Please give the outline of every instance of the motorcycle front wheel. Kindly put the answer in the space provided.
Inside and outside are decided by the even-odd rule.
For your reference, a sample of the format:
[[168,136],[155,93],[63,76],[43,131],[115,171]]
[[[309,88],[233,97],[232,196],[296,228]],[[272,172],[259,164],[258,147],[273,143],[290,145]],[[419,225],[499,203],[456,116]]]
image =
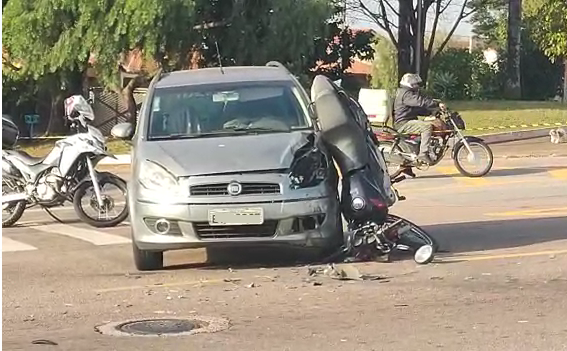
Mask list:
[[487,174],[491,169],[493,165],[493,154],[489,146],[481,140],[476,141],[468,141],[472,154],[464,143],[460,143],[454,153],[454,161],[456,169],[463,175],[469,177],[481,177]]
[[[92,182],[86,182],[80,185],[75,192],[73,198],[73,202],[74,208],[79,218],[84,222],[94,227],[100,228],[107,227],[113,227],[121,223],[128,217],[127,194],[127,186],[125,181],[115,176],[99,178],[99,184],[103,205],[99,206]],[[89,210],[93,210],[94,214],[89,214]],[[108,191],[114,189],[114,191]]]
[[[7,203],[2,205],[2,227],[5,228],[13,226],[22,216],[25,210],[26,206],[26,201],[21,201],[17,202]],[[23,190],[14,187],[4,180],[2,180],[2,195],[7,195],[13,193],[19,193],[23,191]]]

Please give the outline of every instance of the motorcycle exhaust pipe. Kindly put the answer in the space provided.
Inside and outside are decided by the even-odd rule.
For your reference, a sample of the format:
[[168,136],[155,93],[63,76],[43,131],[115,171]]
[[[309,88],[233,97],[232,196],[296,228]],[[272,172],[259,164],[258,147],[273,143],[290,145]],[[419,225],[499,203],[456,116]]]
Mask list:
[[12,194],[2,195],[2,205],[6,204],[7,203],[17,202],[21,201],[28,200],[29,196],[25,193],[15,193],[17,194]]

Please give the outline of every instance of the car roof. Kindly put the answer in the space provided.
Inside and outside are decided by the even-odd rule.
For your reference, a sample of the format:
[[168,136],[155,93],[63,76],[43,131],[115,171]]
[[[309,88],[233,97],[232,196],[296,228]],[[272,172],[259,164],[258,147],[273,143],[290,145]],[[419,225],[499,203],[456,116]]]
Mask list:
[[176,71],[164,74],[156,84],[156,88],[168,88],[185,86],[209,84],[230,83],[266,82],[283,81],[292,82],[292,75],[285,68],[262,66],[237,66],[235,67],[213,68],[207,68],[190,70]]

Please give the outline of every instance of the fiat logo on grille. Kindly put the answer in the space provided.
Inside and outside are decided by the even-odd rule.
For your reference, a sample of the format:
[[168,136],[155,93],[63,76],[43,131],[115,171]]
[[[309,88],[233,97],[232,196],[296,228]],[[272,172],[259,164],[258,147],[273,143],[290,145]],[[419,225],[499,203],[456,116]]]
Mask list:
[[242,192],[242,185],[239,183],[235,182],[232,182],[228,185],[227,190],[229,195],[236,196],[241,194]]

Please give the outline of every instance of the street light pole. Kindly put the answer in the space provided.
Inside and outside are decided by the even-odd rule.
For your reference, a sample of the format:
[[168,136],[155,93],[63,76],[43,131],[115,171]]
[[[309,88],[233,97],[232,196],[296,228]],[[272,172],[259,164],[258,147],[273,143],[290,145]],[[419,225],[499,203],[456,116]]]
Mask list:
[[422,13],[423,5],[422,0],[417,0],[417,15],[418,19],[417,22],[416,41],[416,45],[414,54],[415,56],[415,64],[416,74],[420,75],[421,71],[421,61],[423,48],[422,46],[424,33],[422,32],[423,18]]

